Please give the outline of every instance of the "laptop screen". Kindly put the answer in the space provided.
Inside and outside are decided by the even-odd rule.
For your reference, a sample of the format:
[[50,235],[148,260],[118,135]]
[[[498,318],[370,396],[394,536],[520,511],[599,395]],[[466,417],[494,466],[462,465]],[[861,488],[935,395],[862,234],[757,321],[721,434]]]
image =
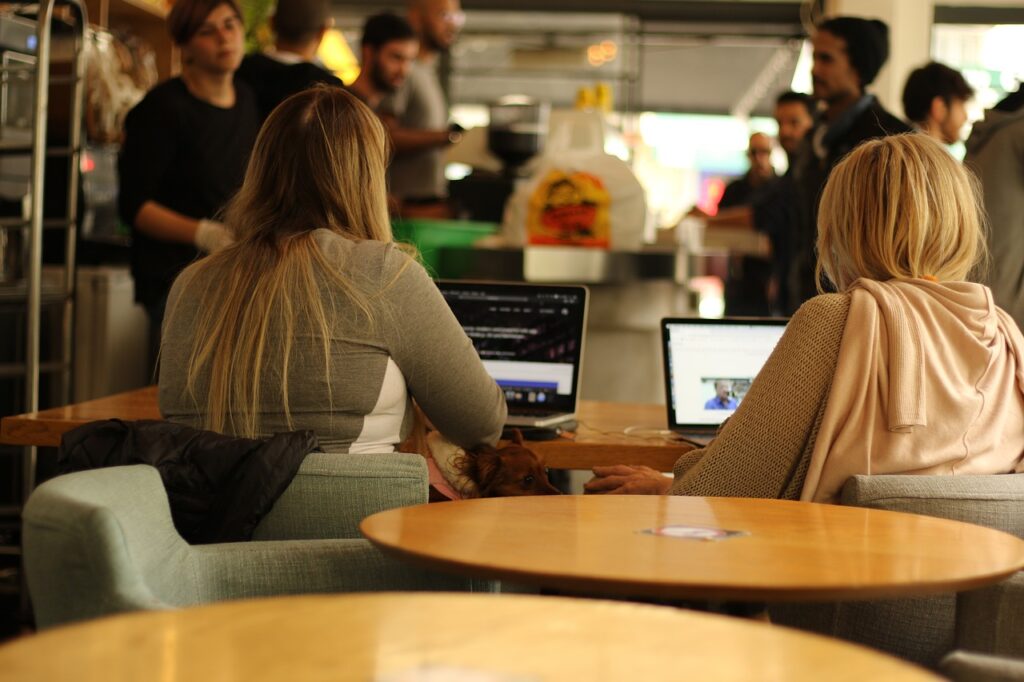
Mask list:
[[587,290],[581,286],[551,286],[450,281],[439,281],[438,285],[448,304],[472,342],[488,372],[503,390],[510,410],[520,408],[571,413],[575,411],[586,316]]
[[716,427],[734,412],[742,402],[750,385],[765,363],[785,330],[786,319],[700,319],[668,318],[662,321],[664,371],[670,428],[703,427]]

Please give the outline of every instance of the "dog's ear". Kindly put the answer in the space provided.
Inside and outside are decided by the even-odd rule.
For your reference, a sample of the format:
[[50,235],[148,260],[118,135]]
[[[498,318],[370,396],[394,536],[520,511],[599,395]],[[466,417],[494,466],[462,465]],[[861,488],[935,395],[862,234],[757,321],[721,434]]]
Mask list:
[[521,431],[517,428],[512,429],[512,442],[523,447],[524,443],[524,439]]
[[495,448],[484,445],[466,454],[471,462],[469,476],[477,484],[481,497],[486,497],[490,488],[496,481],[501,465],[501,456]]

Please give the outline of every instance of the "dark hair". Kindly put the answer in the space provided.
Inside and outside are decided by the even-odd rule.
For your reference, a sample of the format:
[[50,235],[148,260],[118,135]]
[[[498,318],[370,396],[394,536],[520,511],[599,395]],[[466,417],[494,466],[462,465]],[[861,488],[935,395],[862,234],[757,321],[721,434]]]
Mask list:
[[174,43],[179,46],[187,44],[194,36],[208,16],[221,5],[228,5],[241,20],[243,16],[239,6],[235,0],[178,0],[173,6],[168,16],[167,21],[168,30]]
[[966,81],[960,72],[938,62],[931,62],[926,65],[914,70],[907,79],[902,96],[903,107],[907,118],[914,123],[921,123],[927,119],[934,98],[939,96],[948,107],[955,100],[967,101],[974,96],[974,90]]
[[303,43],[316,37],[318,33],[329,25],[330,14],[328,0],[278,0],[276,8],[272,18],[272,24],[275,35],[280,40],[291,43]]
[[793,91],[785,91],[776,97],[776,106],[792,103],[797,103],[803,105],[806,109],[808,114],[813,118],[816,112],[815,102],[812,96],[807,94]]
[[865,19],[857,17],[840,16],[824,20],[816,26],[817,30],[827,32],[844,40],[846,44],[846,52],[851,65],[857,72],[860,78],[862,88],[873,82],[878,73],[887,60],[889,53],[889,30],[887,24],[877,19]]
[[362,45],[372,47],[376,49],[392,41],[402,41],[418,39],[418,35],[409,22],[405,19],[393,13],[385,12],[368,17],[364,25],[362,39]]

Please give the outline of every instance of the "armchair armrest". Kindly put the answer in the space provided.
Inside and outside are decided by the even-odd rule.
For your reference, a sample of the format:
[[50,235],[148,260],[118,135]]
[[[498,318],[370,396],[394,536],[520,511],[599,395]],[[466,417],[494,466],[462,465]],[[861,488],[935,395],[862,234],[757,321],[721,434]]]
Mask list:
[[955,682],[1010,682],[1024,680],[1024,660],[1000,657],[957,650],[946,656],[941,663],[939,671]]

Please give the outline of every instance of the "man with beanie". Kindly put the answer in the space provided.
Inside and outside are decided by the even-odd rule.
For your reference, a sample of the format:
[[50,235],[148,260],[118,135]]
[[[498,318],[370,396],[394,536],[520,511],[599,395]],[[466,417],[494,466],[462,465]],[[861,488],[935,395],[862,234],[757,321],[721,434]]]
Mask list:
[[850,17],[834,17],[819,23],[812,38],[813,52],[813,95],[825,108],[796,155],[793,171],[798,197],[799,227],[793,243],[789,275],[789,303],[786,312],[792,314],[803,302],[817,294],[814,271],[818,199],[832,169],[842,157],[864,141],[893,134],[910,132],[911,128],[882,107],[874,96],[864,90],[871,84],[886,61],[889,53],[888,28],[882,21]]
[[278,104],[291,95],[322,82],[341,87],[343,82],[317,62],[316,54],[324,35],[331,23],[328,0],[280,0],[270,21],[275,37],[275,46],[264,52],[246,56],[236,75],[255,91],[262,122]]
[[991,260],[985,282],[991,289],[996,304],[1008,312],[1020,326],[1024,327],[1024,240],[1020,239],[1024,231],[1024,85],[986,112],[983,120],[975,123],[967,143],[966,165],[977,174],[982,186],[983,200],[989,223],[988,237]]

